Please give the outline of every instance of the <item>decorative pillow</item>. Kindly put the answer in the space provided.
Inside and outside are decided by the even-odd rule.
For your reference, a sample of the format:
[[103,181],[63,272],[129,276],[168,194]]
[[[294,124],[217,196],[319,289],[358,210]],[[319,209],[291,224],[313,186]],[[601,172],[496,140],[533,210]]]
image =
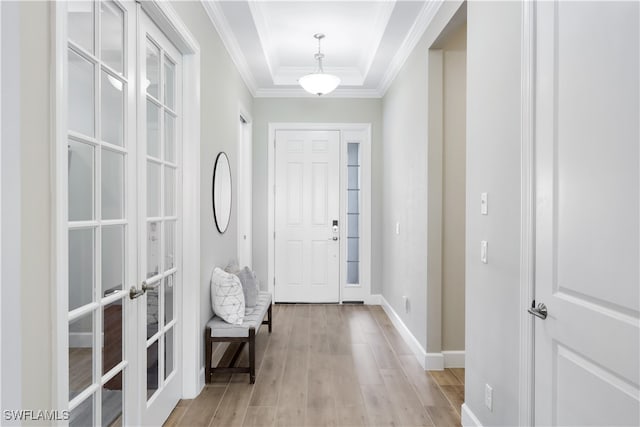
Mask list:
[[238,277],[242,285],[242,289],[244,294],[245,302],[245,307],[253,307],[257,304],[258,288],[258,282],[255,273],[245,266],[243,269],[235,273]]
[[233,324],[242,324],[245,312],[245,301],[241,283],[237,276],[226,272],[221,269],[216,267],[212,273],[211,284],[211,294],[213,311],[218,316],[227,322]]
[[227,265],[224,269],[224,271],[228,273],[237,274],[240,269],[239,264],[237,259],[232,259]]

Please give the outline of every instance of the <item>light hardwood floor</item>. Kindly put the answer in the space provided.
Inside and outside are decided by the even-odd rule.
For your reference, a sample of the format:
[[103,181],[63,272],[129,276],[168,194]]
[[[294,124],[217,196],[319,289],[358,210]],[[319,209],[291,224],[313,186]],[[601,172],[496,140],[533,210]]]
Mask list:
[[[460,410],[464,397],[464,369],[448,369],[444,371],[425,373],[380,306],[341,305],[274,305],[274,330],[270,336],[266,327],[261,327],[256,340],[257,383],[250,385],[247,374],[227,375],[217,374],[196,399],[180,401],[164,426],[353,426],[376,425],[411,426],[460,426]],[[224,364],[232,349],[220,346],[216,351]],[[238,363],[247,363],[246,347]]]

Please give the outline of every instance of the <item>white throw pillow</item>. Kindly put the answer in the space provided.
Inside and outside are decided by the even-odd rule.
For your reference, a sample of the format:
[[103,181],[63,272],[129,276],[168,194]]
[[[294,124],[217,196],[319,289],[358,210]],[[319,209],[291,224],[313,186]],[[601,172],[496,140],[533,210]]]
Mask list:
[[227,322],[233,324],[242,324],[245,312],[245,301],[241,283],[237,276],[233,274],[227,273],[223,270],[216,267],[212,273],[211,282],[211,294],[213,311],[218,316]]

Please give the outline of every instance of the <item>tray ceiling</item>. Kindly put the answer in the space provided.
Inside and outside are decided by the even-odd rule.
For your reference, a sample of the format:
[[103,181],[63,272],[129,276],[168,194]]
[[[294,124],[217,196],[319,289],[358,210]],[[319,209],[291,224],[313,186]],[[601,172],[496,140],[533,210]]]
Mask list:
[[317,42],[312,35],[323,32],[327,37],[322,41],[322,52],[326,55],[323,64],[326,72],[338,75],[342,81],[340,87],[329,96],[342,97],[382,97],[440,5],[437,1],[246,1],[217,1],[203,0],[204,6],[249,89],[256,97],[310,96],[299,87],[297,79],[316,70],[314,55],[317,50]]

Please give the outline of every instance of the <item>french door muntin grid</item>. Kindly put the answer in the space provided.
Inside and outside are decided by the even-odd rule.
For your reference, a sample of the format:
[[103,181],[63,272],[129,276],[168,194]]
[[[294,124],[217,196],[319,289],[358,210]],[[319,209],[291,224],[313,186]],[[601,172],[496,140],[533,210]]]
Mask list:
[[[126,132],[128,107],[125,94],[130,83],[127,73],[128,59],[126,53],[126,33],[127,9],[114,2],[95,3],[87,2],[90,10],[91,40],[88,45],[83,46],[80,40],[72,40],[77,32],[69,30],[68,51],[69,71],[74,60],[92,68],[91,97],[93,113],[88,116],[92,122],[88,127],[90,135],[71,129],[77,124],[70,113],[68,137],[69,161],[68,170],[70,174],[73,160],[73,147],[89,148],[91,189],[90,214],[85,217],[72,213],[72,191],[69,187],[70,216],[68,225],[70,245],[69,264],[80,261],[71,254],[74,240],[70,236],[84,234],[91,235],[90,276],[91,289],[89,302],[81,301],[78,307],[70,303],[69,320],[69,367],[70,381],[77,361],[71,358],[72,334],[80,334],[71,327],[83,322],[89,325],[90,369],[88,385],[80,390],[72,390],[70,383],[69,404],[72,425],[76,416],[89,416],[84,420],[99,426],[104,420],[101,407],[105,402],[103,394],[104,386],[117,379],[120,383],[119,403],[110,411],[120,418],[124,407],[124,375],[128,363],[125,357],[125,347],[121,344],[116,363],[104,364],[104,313],[110,307],[120,304],[120,326],[124,328],[126,316],[124,282],[128,270],[126,246],[128,232],[127,185],[128,178],[127,167],[129,155],[128,140]],[[103,160],[112,155],[120,156],[121,162],[120,214],[109,220],[103,219]],[[102,255],[104,230],[120,228],[120,289],[112,288],[103,292]],[[121,92],[120,99],[120,137],[121,146],[105,141],[102,125],[103,102],[106,97],[103,85],[108,82]],[[121,73],[109,65],[103,56],[102,30],[103,18],[120,25]],[[68,77],[68,85],[71,91],[76,81]],[[70,109],[77,106],[69,95]],[[121,334],[120,340],[124,344],[124,338]],[[70,299],[74,294],[70,288]]]
[[[146,154],[143,167],[147,196],[144,203],[145,227],[141,232],[145,234],[146,246],[142,248],[146,258],[143,263],[146,291],[146,319],[144,326],[146,330],[146,362],[147,406],[151,405],[164,384],[170,381],[175,374],[175,305],[174,287],[178,271],[176,261],[176,240],[178,233],[178,225],[176,188],[178,177],[177,141],[176,136],[178,119],[176,85],[177,63],[150,34],[145,34],[144,43],[145,60],[142,80],[146,88],[144,92],[144,106],[140,106],[146,125]],[[155,117],[155,121],[149,121],[152,110]],[[150,68],[157,73],[150,76]],[[150,260],[155,255],[155,266]],[[172,361],[168,367],[167,359]],[[172,298],[167,302],[169,294]],[[159,187],[153,187],[159,182]],[[171,345],[166,344],[170,339]]]

